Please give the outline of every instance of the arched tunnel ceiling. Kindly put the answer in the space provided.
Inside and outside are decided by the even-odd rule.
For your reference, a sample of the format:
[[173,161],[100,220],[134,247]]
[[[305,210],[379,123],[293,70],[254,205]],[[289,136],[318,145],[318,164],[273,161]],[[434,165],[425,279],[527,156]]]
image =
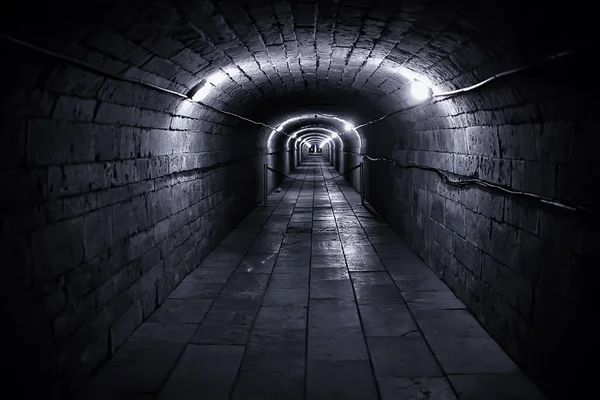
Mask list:
[[[328,139],[332,137],[323,133],[314,132],[310,132],[299,138],[298,141],[300,144],[305,143],[312,145],[313,144],[319,145],[323,145],[329,143]],[[333,145],[335,146],[335,142]]]
[[[318,135],[324,140],[328,141],[333,141],[333,145],[339,145],[342,149],[344,141],[339,133],[335,130],[329,127],[319,126],[309,126],[300,129],[296,131],[290,136],[285,138],[285,149],[291,149],[307,137],[311,135]],[[281,146],[274,145],[276,148]]]
[[270,131],[267,143],[268,147],[273,148],[280,148],[283,142],[287,145],[293,142],[296,137],[310,128],[314,131],[323,131],[327,130],[330,136],[334,133],[339,136],[339,140],[348,143],[353,147],[361,147],[364,140],[356,129],[355,131],[352,120],[346,120],[334,115],[318,113],[297,113],[289,118],[278,121],[276,125],[276,129]]
[[[203,100],[207,104],[254,118],[274,125],[299,113],[329,113],[360,123],[397,108],[406,102],[407,83],[416,78],[438,88],[451,89],[474,83],[491,75],[570,47],[578,36],[578,32],[557,27],[577,11],[561,5],[545,4],[543,10],[514,1],[437,0],[382,1],[230,1],[185,0],[157,1],[108,0],[75,4],[68,2],[54,2],[32,9],[18,9],[27,5],[12,4],[4,14],[7,33],[93,64],[95,54],[110,54],[110,60],[101,66],[118,73],[183,93],[188,93],[209,81],[212,85]],[[118,60],[133,66],[119,68]],[[26,18],[15,18],[21,12]]]

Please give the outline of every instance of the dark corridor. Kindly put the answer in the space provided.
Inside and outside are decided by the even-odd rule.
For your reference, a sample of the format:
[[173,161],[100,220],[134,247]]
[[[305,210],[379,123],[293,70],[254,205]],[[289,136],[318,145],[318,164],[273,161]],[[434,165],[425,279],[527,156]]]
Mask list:
[[595,94],[591,11],[583,5],[516,1],[434,0],[110,0],[79,2],[59,0],[38,5],[10,1],[0,12],[0,43],[2,55],[1,213],[3,267],[0,282],[4,351],[2,379],[13,398],[68,399],[75,397],[143,399],[227,398],[396,399],[583,399],[593,378],[585,362],[592,346],[597,232]]
[[157,399],[326,399],[452,399],[463,398],[540,400],[544,397],[468,312],[465,306],[380,217],[362,204],[359,194],[341,178],[330,179],[339,174],[320,156],[310,156],[293,174],[294,181],[284,180],[281,192],[269,194],[268,207],[260,206],[241,222],[192,273],[183,280],[149,319],[136,330],[125,345],[83,391],[82,399],[136,398],[141,393],[157,393]]

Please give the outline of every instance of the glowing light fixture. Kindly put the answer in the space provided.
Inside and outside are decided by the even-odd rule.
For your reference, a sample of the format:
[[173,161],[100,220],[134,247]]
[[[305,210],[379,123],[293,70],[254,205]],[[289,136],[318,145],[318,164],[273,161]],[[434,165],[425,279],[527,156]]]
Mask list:
[[335,132],[331,132],[331,136],[323,140],[319,146],[320,149],[322,149],[330,142],[340,136]]
[[192,96],[192,101],[201,101],[205,99],[211,91],[221,84],[227,79],[228,75],[224,72],[219,70],[207,77],[202,87],[195,92]]
[[203,85],[197,92],[196,91],[192,97],[193,102],[194,101],[200,101],[206,98],[210,92],[211,88],[207,85]]
[[[293,123],[304,120],[311,120],[315,118],[315,115],[320,118],[334,122],[341,123],[345,132],[351,132],[355,135],[358,142],[358,147],[362,149],[362,139],[359,133],[350,122],[336,116],[327,114],[308,114],[305,113],[288,119],[280,123],[278,126],[285,129],[288,124]],[[274,139],[277,135],[281,131],[276,128],[272,130],[267,141],[267,147],[272,148]]]
[[432,90],[424,83],[418,80],[414,80],[411,85],[410,91],[413,98],[417,100],[422,101],[427,99],[431,97]]
[[224,82],[227,78],[227,74],[221,71],[218,71],[213,74],[207,78],[206,82],[216,86]]

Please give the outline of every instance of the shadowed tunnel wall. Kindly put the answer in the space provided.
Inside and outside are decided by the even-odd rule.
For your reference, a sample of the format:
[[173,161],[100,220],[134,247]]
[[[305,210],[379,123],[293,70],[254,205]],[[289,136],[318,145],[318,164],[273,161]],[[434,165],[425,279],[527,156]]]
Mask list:
[[[592,251],[594,223],[587,212],[570,211],[534,200],[474,185],[458,188],[443,182],[435,172],[416,168],[400,168],[387,162],[366,161],[367,199],[465,303],[496,340],[538,383],[546,382],[545,389],[553,386],[547,379],[575,381],[569,370],[579,370],[578,359],[585,350],[589,321],[589,305],[593,291],[590,268],[598,263],[597,255]],[[590,177],[598,174],[593,162],[591,135],[594,111],[577,81],[578,61],[570,58],[493,83],[475,92],[402,113],[369,128],[368,155],[396,160],[399,164],[438,169],[453,180],[473,178],[592,209],[597,201],[589,188]],[[567,396],[572,387],[556,384]]]
[[[107,1],[81,3],[57,2],[32,9],[21,3],[10,4],[2,15],[3,34],[70,58],[71,62],[4,38],[1,42],[5,71],[2,98],[2,252],[8,256],[1,287],[4,331],[10,346],[6,379],[35,395],[63,398],[65,388],[75,389],[88,379],[238,221],[262,200],[263,164],[288,174],[306,148],[285,147],[287,137],[294,129],[322,127],[341,133],[335,144],[335,166],[343,172],[362,161],[361,153],[440,170],[455,179],[471,177],[594,209],[593,184],[598,172],[592,161],[594,102],[583,78],[594,79],[593,63],[585,62],[582,52],[509,77],[504,77],[474,91],[397,114],[348,134],[340,123],[319,117],[304,119],[268,140],[275,126],[299,115],[333,115],[356,126],[415,104],[408,94],[411,80],[421,79],[439,91],[458,89],[562,51],[587,48],[586,9],[547,4],[542,9],[511,1],[395,1],[385,2],[319,1]],[[459,189],[447,186],[431,171],[397,168],[388,163],[366,161],[367,199],[464,301],[492,335],[549,395],[561,398],[579,388],[574,383],[584,372],[575,361],[584,349],[592,267],[599,264],[592,250],[592,217],[475,186]],[[184,98],[200,86],[210,88],[199,104]],[[270,189],[281,181],[270,174]],[[357,170],[349,180],[358,188]],[[236,113],[267,126],[234,117]]]

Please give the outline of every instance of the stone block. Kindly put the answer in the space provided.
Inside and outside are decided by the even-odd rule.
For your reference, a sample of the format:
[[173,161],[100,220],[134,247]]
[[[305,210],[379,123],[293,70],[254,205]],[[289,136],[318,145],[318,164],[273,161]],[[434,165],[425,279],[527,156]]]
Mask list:
[[473,176],[477,174],[479,169],[479,159],[477,156],[471,155],[455,154],[455,165],[454,172],[459,175],[466,176]]
[[151,58],[151,53],[130,41],[126,38],[113,31],[106,29],[101,29],[88,39],[88,44],[93,47],[117,58],[129,64],[136,65],[141,65],[149,59]]
[[485,255],[482,262],[483,272],[482,276],[484,281],[488,284],[506,300],[510,304],[515,308],[517,308],[526,316],[531,315],[533,303],[533,294],[532,287],[524,278],[505,266],[496,262],[490,257]]
[[478,174],[480,179],[490,182],[505,186],[510,186],[513,178],[514,178],[513,171],[514,162],[493,157],[481,156],[478,161]]
[[57,101],[52,115],[53,119],[60,120],[77,121],[88,122],[92,120],[94,116],[95,109],[97,102],[94,100],[68,96],[60,96]]
[[178,74],[181,68],[169,61],[163,59],[159,57],[154,56],[149,60],[141,66],[141,68],[170,80],[173,80]]
[[167,187],[147,194],[148,204],[148,215],[150,224],[154,224],[170,216],[173,212],[172,195],[172,191],[171,187]]
[[500,147],[500,157],[508,159],[533,160],[537,158],[536,151],[536,142],[537,138],[541,132],[541,126],[536,124],[524,124],[520,125],[503,125],[498,128]]
[[535,150],[536,160],[548,161],[554,163],[568,163],[572,161],[574,157],[573,150],[577,140],[576,123],[569,121],[546,121],[540,129],[535,138],[535,144],[532,146]]
[[539,230],[540,213],[537,205],[531,200],[525,199],[521,199],[514,197],[510,197],[505,199],[504,220],[509,224],[533,234],[537,234]]
[[429,214],[432,218],[438,222],[443,224],[445,221],[444,213],[445,215],[445,199],[435,193],[431,192],[426,192],[429,196],[430,200],[429,201],[430,209]]
[[465,236],[465,214],[464,212],[465,208],[461,204],[448,199],[444,201],[445,206],[444,225],[454,232],[463,237]]
[[148,219],[148,214],[146,206],[146,199],[142,196],[138,196],[127,201],[113,206],[113,233],[115,241],[121,241],[132,234],[146,229],[150,223]]
[[481,250],[469,242],[455,234],[453,236],[453,253],[456,258],[463,264],[476,276],[481,276]]
[[491,246],[491,220],[483,215],[467,209],[465,209],[465,228],[466,240],[480,249],[485,252],[490,252]]
[[115,104],[114,103],[102,102],[99,106],[96,114],[95,121],[101,123],[143,127],[147,128],[164,129],[168,129],[171,117],[166,113]]
[[53,278],[73,268],[83,261],[84,257],[84,240],[82,218],[80,217],[44,227],[36,232],[32,236],[32,249],[34,264],[34,279],[40,279]]
[[87,214],[83,217],[83,229],[85,253],[85,259],[88,260],[93,258],[109,248],[113,243],[113,213],[111,208],[104,208]]
[[514,161],[512,164],[512,187],[517,190],[528,192],[547,197],[553,197],[555,193],[555,187],[556,165],[549,163],[533,161]]
[[98,92],[105,79],[100,75],[72,65],[62,64],[57,67],[52,71],[45,84],[47,89],[56,93],[61,93],[70,94],[82,97],[93,98]]
[[492,221],[492,232],[491,255],[497,260],[513,269],[517,269],[518,263],[517,255],[518,253],[518,234],[517,229],[505,224],[499,223],[495,221]]
[[210,63],[199,54],[188,48],[184,48],[178,53],[172,57],[171,56],[171,61],[193,74],[196,74],[206,67]]

